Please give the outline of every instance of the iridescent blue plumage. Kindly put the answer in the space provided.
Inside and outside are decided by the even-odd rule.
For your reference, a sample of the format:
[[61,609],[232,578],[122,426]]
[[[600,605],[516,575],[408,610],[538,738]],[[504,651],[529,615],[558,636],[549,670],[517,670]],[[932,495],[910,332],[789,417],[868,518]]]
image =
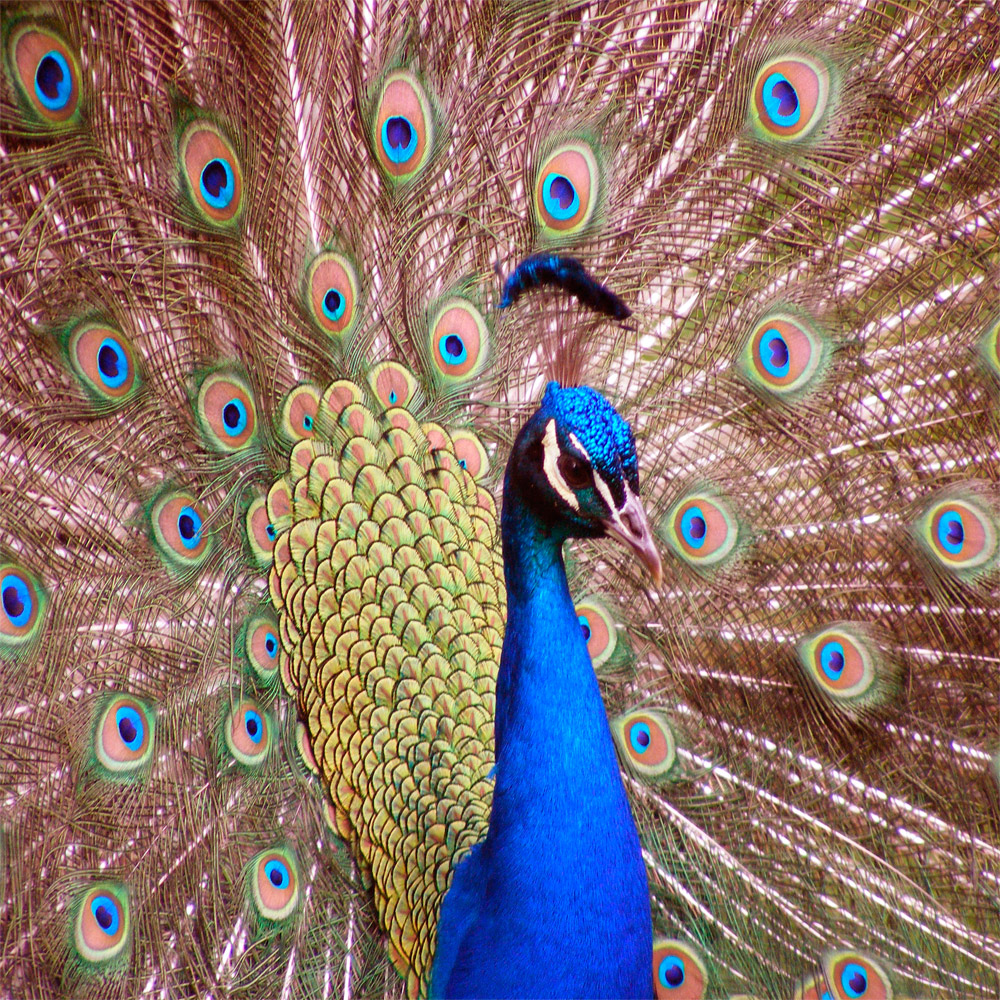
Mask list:
[[[567,537],[602,534],[611,514],[593,477],[599,477],[622,498],[638,485],[636,454],[630,428],[604,399],[590,388],[564,389],[550,382],[540,409],[518,435],[505,476],[502,532],[508,615],[497,688],[495,789],[488,838],[461,863],[442,906],[432,991],[434,996],[631,997],[651,996],[651,923],[647,879],[604,708],[568,587],[561,548]],[[545,449],[568,455],[575,446],[590,455],[592,478],[574,490],[575,511],[548,477]]]

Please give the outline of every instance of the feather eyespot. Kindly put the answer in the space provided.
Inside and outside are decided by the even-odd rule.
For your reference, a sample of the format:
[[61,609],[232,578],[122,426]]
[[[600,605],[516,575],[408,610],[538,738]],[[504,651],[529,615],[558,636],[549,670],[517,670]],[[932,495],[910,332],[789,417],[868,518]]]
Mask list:
[[257,702],[244,698],[231,712],[225,721],[224,732],[225,742],[235,760],[246,767],[257,767],[265,761],[271,749],[272,739],[271,727],[266,713]]
[[215,125],[205,120],[196,120],[187,126],[179,140],[178,149],[183,185],[197,213],[207,222],[216,227],[227,227],[238,220],[243,208],[243,176],[241,166],[230,142]]
[[831,346],[825,337],[803,317],[781,312],[775,312],[766,316],[755,325],[741,356],[740,366],[741,374],[751,387],[768,395],[790,400],[803,396],[817,387],[826,371],[832,352]]
[[489,460],[484,447],[478,437],[470,431],[458,430],[451,433],[453,448],[459,464],[463,468],[476,480],[482,479],[489,470]]
[[282,403],[280,427],[285,436],[294,441],[313,438],[316,432],[316,423],[320,402],[320,391],[312,384],[303,384],[290,391]]
[[374,117],[374,132],[372,139],[377,160],[386,174],[395,181],[404,182],[411,180],[424,168],[432,152],[434,140],[433,112],[426,92],[414,74],[404,68],[389,73],[382,86]]
[[634,773],[648,780],[662,779],[669,776],[676,762],[676,743],[672,728],[664,715],[656,710],[644,710],[638,709],[627,713],[612,720],[611,725],[612,734],[625,764]]
[[400,364],[393,362],[384,362],[374,367],[368,377],[373,390],[380,403],[387,409],[398,407],[407,407],[413,399],[416,389],[416,381],[411,373]]
[[78,120],[81,104],[81,73],[78,57],[58,34],[45,27],[26,21],[12,30],[7,45],[7,58],[18,93],[34,118],[42,124],[53,127],[65,126]]
[[690,946],[678,940],[657,937],[653,943],[653,971],[655,992],[658,999],[667,998],[671,1000],[699,1000],[705,995],[707,983],[707,973],[701,958]]
[[959,489],[927,506],[915,526],[916,537],[933,566],[971,583],[996,569],[1000,555],[997,520],[995,514],[986,504],[970,491]]
[[88,963],[102,965],[123,956],[130,940],[130,921],[128,895],[123,887],[110,883],[101,883],[89,889],[78,901],[75,920],[74,939],[79,954]]
[[986,367],[996,378],[1000,378],[1000,320],[995,320],[987,329],[985,333],[979,340],[979,353]]
[[893,993],[891,983],[886,973],[876,961],[863,953],[852,951],[826,953],[823,959],[823,968],[827,983],[835,1000],[891,1000]]
[[793,142],[803,139],[815,131],[825,118],[831,91],[831,77],[829,69],[819,60],[803,54],[795,54],[769,59],[755,76],[750,104],[750,117],[756,132],[763,138],[785,142]]
[[899,670],[898,662],[884,651],[871,626],[852,622],[837,622],[805,637],[796,647],[799,665],[810,685],[834,706],[850,715],[857,715],[885,702],[895,691]]
[[434,368],[445,384],[456,384],[473,377],[481,371],[486,358],[489,341],[489,330],[483,316],[473,304],[461,298],[450,298],[438,307],[430,323],[429,351]]
[[295,911],[299,896],[299,882],[297,860],[290,850],[280,848],[260,852],[251,863],[249,871],[251,894],[259,917],[270,922],[284,921]]
[[0,563],[0,653],[14,657],[30,648],[40,635],[47,604],[47,595],[34,577],[16,565],[9,563]]
[[200,566],[211,552],[211,541],[206,527],[207,513],[203,505],[191,495],[185,492],[167,494],[156,500],[149,511],[153,538],[159,552],[169,567],[177,572]]
[[100,322],[87,321],[78,324],[70,330],[65,346],[71,369],[88,395],[100,406],[114,407],[120,405],[134,394],[140,383],[137,375],[135,350],[122,332]]
[[597,158],[589,145],[583,142],[569,142],[558,147],[546,157],[537,173],[534,188],[534,208],[536,220],[544,233],[555,237],[571,235],[583,229],[593,217],[599,194],[599,172]]
[[94,753],[106,777],[117,779],[130,777],[148,767],[152,759],[155,727],[154,714],[143,702],[128,696],[118,696],[111,699],[97,717],[94,732]]
[[242,652],[259,684],[264,687],[270,687],[278,673],[280,644],[278,634],[278,623],[271,614],[261,613],[252,617],[246,626],[242,635]]
[[235,453],[253,444],[255,440],[257,427],[256,409],[250,389],[244,380],[233,374],[213,373],[204,378],[200,385],[195,405],[195,412],[204,438],[209,446],[222,453]]
[[266,506],[266,498],[260,496],[248,506],[245,523],[247,543],[257,565],[262,568],[267,568],[272,564],[274,546],[277,536],[276,530],[270,521]]
[[618,642],[618,632],[614,622],[605,606],[592,597],[576,603],[577,617],[595,670],[607,664],[614,656]]
[[355,268],[345,256],[334,252],[323,252],[313,259],[306,272],[306,310],[319,330],[331,336],[346,337],[354,328],[359,298],[359,281]]
[[576,606],[576,619],[580,624],[580,628],[595,670],[605,664],[614,654],[618,635],[618,631],[602,607],[592,602],[582,602]]
[[703,492],[696,492],[683,498],[672,506],[666,517],[661,534],[672,550],[687,564],[700,571],[713,570],[733,558],[740,542],[740,528],[737,519],[723,498]]

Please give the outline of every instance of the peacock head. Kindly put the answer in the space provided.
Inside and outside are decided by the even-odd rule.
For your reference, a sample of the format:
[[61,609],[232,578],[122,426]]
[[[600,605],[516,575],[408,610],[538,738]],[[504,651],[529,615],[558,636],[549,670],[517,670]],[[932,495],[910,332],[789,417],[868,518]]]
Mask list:
[[661,562],[639,495],[638,459],[630,426],[599,393],[588,387],[566,388],[549,381],[539,409],[522,429],[514,445],[508,465],[505,493],[511,489],[555,538],[613,536],[629,546],[642,561],[658,584],[661,579]]

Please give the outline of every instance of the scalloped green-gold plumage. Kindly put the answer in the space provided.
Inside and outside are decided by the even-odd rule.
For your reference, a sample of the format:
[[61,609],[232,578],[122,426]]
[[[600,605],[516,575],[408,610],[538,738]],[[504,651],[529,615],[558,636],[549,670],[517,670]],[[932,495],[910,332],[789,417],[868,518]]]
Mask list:
[[369,374],[369,383],[379,402],[387,409],[395,407],[409,407],[413,401],[417,390],[417,383],[412,373],[404,366],[396,362],[387,361],[375,365]]
[[41,130],[56,131],[75,126],[80,122],[83,102],[82,83],[79,54],[52,25],[25,17],[4,25],[4,64],[26,119]]
[[[485,834],[491,794],[492,715],[478,706],[492,703],[505,609],[495,503],[452,452],[448,434],[434,424],[424,427],[398,404],[409,392],[406,369],[392,365],[385,380],[373,379],[377,402],[389,408],[374,414],[356,400],[364,394],[337,382],[335,406],[344,405],[337,420],[328,420],[314,441],[300,442],[290,455],[288,481],[272,492],[268,505],[292,508],[288,533],[279,537],[270,583],[272,601],[281,618],[282,661],[296,676],[283,678],[302,702],[304,759],[312,757],[333,802],[331,826],[343,836],[352,836],[375,881],[375,893],[392,943],[391,954],[415,993],[429,972],[434,949],[437,888],[448,875],[454,850],[477,843]],[[406,763],[411,746],[424,745],[411,720],[433,702],[442,709],[435,730],[435,773],[450,774],[447,787],[433,790],[431,769]],[[384,805],[365,817],[357,816],[359,781],[378,789]],[[401,836],[426,845],[426,863],[412,866],[392,846]],[[328,739],[326,732],[357,732],[357,739]],[[397,399],[387,398],[396,378],[400,380]],[[458,794],[471,805],[463,811],[455,807]],[[386,761],[385,769],[370,770],[374,759]],[[351,816],[361,832],[351,835]]]

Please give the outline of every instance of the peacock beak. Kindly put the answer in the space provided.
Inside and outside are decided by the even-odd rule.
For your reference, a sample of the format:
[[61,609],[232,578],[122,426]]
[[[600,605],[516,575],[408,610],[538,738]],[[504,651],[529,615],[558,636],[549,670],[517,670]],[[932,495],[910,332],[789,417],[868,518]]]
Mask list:
[[645,511],[639,499],[626,486],[626,500],[621,508],[613,511],[611,518],[604,521],[604,525],[608,534],[618,539],[630,547],[648,570],[655,584],[659,586],[662,581],[662,564]]

